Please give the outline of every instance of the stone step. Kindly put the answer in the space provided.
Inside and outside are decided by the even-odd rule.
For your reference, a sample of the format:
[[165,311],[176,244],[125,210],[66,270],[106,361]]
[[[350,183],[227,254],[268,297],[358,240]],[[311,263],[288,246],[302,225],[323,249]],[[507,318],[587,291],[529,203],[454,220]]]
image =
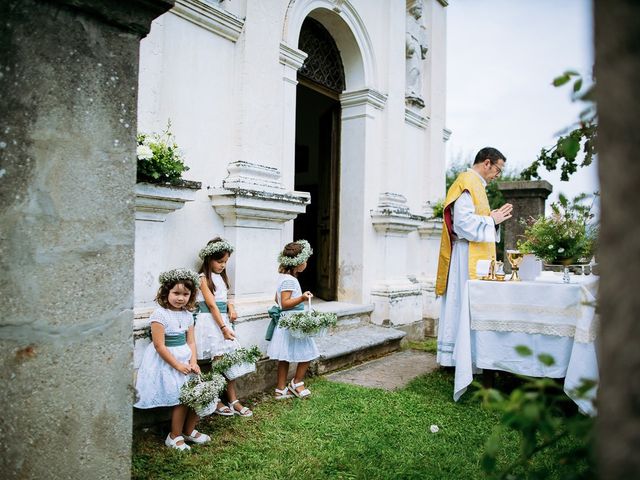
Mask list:
[[416,377],[430,373],[440,368],[436,361],[436,356],[432,353],[415,350],[406,350],[392,353],[383,357],[368,361],[353,367],[328,374],[326,378],[332,381],[388,390],[394,390],[405,386]]
[[337,329],[353,328],[370,324],[371,314],[374,309],[374,304],[358,304],[334,301],[324,301],[319,299],[317,300],[312,300],[311,308],[318,311],[336,313],[338,320]]
[[400,348],[400,344],[406,333],[400,330],[368,324],[345,329],[336,329],[326,336],[315,338],[321,356],[311,364],[310,369],[313,374],[320,375],[396,351]]

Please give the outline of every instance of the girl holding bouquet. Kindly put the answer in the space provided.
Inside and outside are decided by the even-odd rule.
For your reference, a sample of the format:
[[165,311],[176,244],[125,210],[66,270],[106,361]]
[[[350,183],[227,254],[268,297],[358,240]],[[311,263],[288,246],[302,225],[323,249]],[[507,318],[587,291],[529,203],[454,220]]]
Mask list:
[[[226,272],[226,265],[234,249],[232,245],[220,237],[216,237],[208,242],[206,246],[198,253],[202,263],[199,272],[198,313],[196,318],[195,337],[197,354],[199,360],[209,359],[214,360],[224,354],[236,350],[240,347],[232,327],[237,317],[233,303],[228,300],[228,292],[230,285]],[[227,379],[227,394],[229,402],[228,406],[220,402],[214,413],[224,416],[230,416],[237,415],[245,417],[253,416],[253,412],[238,401],[234,379]]]
[[[267,351],[268,357],[278,360],[277,379],[277,386],[275,390],[275,399],[283,399],[290,398],[294,395],[299,398],[308,397],[311,393],[304,385],[303,380],[306,374],[310,362],[320,355],[313,337],[294,338],[288,329],[276,326]],[[279,274],[275,300],[282,311],[279,316],[282,318],[296,312],[304,310],[304,302],[313,297],[312,293],[308,291],[302,292],[300,284],[297,277],[300,272],[304,271],[307,265],[307,261],[313,252],[309,244],[305,239],[287,244],[278,257],[279,265]],[[287,376],[290,362],[297,362],[296,373],[291,381],[287,386]]]
[[150,317],[152,342],[146,349],[137,376],[136,389],[139,397],[134,406],[141,409],[172,406],[171,431],[166,438],[165,443],[168,447],[184,451],[191,449],[184,440],[199,444],[210,442],[210,437],[197,431],[195,427],[199,419],[195,412],[185,405],[181,405],[179,399],[181,386],[188,380],[190,373],[200,374],[200,369],[197,363],[194,336],[193,317],[190,311],[194,309],[198,280],[198,276],[195,272],[185,269],[176,269],[161,273],[159,280],[161,285],[155,298],[159,306]]

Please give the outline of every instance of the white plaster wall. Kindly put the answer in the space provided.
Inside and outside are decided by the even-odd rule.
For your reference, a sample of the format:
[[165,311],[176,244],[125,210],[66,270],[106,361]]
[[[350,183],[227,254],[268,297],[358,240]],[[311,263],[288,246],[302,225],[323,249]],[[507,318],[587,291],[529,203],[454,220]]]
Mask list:
[[[286,109],[295,109],[295,102],[285,99],[285,83],[279,58],[281,41],[292,40],[289,45],[297,48],[297,33],[288,33],[285,15],[296,8],[321,8],[311,14],[336,31],[336,41],[348,64],[359,56],[365,61],[351,67],[347,89],[372,88],[388,97],[382,110],[366,107],[343,109],[341,164],[339,300],[369,303],[372,286],[389,275],[399,277],[432,272],[432,264],[414,262],[418,254],[437,258],[437,246],[414,232],[401,242],[389,242],[389,249],[381,248],[382,237],[372,227],[370,211],[376,208],[380,192],[388,191],[405,195],[412,213],[421,214],[424,201],[444,196],[445,157],[442,130],[445,126],[445,8],[435,0],[425,0],[424,18],[430,40],[423,78],[426,107],[421,113],[430,117],[429,126],[423,130],[406,124],[404,114],[405,0],[356,0],[336,2],[343,12],[339,14],[332,10],[334,1],[300,0],[292,5],[288,0],[224,1],[222,7],[240,16],[246,16],[243,31],[236,43],[168,12],[153,23],[150,34],[141,43],[139,106],[139,130],[160,131],[171,117],[173,131],[191,169],[184,177],[203,182],[203,188],[185,208],[169,215],[165,225],[166,254],[159,259],[156,252],[138,248],[135,255],[148,255],[167,268],[182,266],[198,268],[197,253],[207,240],[216,235],[239,237],[223,225],[222,219],[213,209],[205,187],[221,187],[229,162],[241,160],[280,168],[285,188],[293,188],[293,148],[283,143],[295,137],[285,133]],[[259,290],[252,255],[277,255],[259,248],[266,243],[280,245],[291,238],[291,221],[281,230],[265,230],[257,236],[243,237],[228,266],[233,286],[249,299]],[[359,108],[366,118],[362,121],[346,118]],[[344,140],[356,135],[365,139],[359,146]],[[363,27],[366,33],[345,31],[355,25]],[[394,251],[402,248],[408,255],[395,259]],[[288,27],[294,28],[292,16]]]

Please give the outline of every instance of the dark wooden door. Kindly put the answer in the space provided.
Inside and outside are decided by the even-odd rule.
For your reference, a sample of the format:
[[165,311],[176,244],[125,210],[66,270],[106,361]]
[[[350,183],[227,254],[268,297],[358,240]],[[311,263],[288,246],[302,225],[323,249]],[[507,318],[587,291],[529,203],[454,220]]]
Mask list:
[[320,138],[324,140],[320,142],[317,217],[316,231],[317,247],[316,292],[317,296],[326,300],[337,300],[338,227],[339,223],[339,194],[340,190],[339,171],[340,131],[340,107],[338,103],[323,114],[320,119]]

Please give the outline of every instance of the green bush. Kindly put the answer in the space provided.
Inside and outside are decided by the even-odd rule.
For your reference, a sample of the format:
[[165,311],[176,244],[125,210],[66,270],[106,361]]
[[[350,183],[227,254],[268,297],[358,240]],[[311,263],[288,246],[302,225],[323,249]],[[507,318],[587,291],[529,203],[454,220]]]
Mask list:
[[170,130],[170,122],[168,122],[167,127],[161,134],[145,134],[141,133],[137,135],[137,182],[160,183],[166,183],[175,184],[180,182],[183,173],[189,169],[183,161],[181,153]]

